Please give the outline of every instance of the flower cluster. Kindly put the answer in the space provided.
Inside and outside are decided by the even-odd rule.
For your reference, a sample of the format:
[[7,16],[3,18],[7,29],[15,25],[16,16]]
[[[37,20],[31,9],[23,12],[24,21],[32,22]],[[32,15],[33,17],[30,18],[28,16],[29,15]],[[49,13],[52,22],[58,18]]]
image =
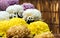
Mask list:
[[18,4],[19,2],[19,0],[0,0],[0,10],[6,10],[7,7],[11,5]]
[[50,30],[48,26],[45,22],[39,21],[31,23],[30,22],[30,26],[29,24],[28,29],[30,29],[32,35],[41,34],[45,32],[50,32]]
[[4,32],[5,34],[7,30],[11,27],[17,25],[27,25],[27,23],[25,22],[26,21],[20,18],[11,18],[13,19],[2,21],[0,21],[0,36],[4,35]]
[[50,32],[46,32],[42,34],[35,35],[34,38],[55,38],[53,34]]
[[24,9],[24,10],[29,9],[34,9],[35,8],[33,4],[29,3],[23,3],[22,5]]

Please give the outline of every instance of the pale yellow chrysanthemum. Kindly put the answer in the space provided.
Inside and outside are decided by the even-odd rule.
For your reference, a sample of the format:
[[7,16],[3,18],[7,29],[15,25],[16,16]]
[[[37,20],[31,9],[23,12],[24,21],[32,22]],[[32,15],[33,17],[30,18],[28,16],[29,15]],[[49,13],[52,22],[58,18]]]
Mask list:
[[29,25],[25,22],[26,21],[20,18],[13,18],[11,19],[7,21],[8,20],[2,21],[0,21],[0,36],[1,36],[6,33],[7,30],[11,27],[17,25]]
[[55,38],[53,34],[50,32],[44,32],[46,33],[39,34],[34,36],[34,38]]
[[48,25],[49,24],[45,24],[47,23],[41,21],[37,21],[37,22],[30,23],[30,26],[29,24],[28,29],[30,29],[32,35],[37,34],[41,34],[45,32],[50,32]]

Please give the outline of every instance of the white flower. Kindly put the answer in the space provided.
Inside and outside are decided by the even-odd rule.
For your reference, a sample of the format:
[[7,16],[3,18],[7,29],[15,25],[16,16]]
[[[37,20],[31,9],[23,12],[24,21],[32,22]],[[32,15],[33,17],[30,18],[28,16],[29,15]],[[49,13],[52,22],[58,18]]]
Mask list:
[[28,10],[24,11],[22,15],[23,15],[23,19],[25,19],[27,21],[31,21],[36,20],[34,21],[42,19],[41,18],[41,12],[39,10],[35,9],[26,9]]
[[10,13],[12,17],[18,17],[18,15],[21,16],[23,12],[23,7],[20,5],[14,5],[10,6],[5,10]]
[[9,18],[9,13],[5,11],[0,11],[0,21],[3,20],[8,20]]

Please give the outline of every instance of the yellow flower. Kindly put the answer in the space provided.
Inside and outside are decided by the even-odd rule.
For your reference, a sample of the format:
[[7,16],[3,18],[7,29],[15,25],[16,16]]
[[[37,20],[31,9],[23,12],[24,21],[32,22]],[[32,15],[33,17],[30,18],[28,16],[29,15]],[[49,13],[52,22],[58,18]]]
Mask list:
[[8,20],[2,21],[0,21],[0,36],[5,33],[6,33],[7,30],[11,27],[17,25],[29,25],[25,22],[26,21],[20,18],[13,18],[11,19],[7,21]]
[[18,24],[23,25],[28,24],[25,22],[26,21],[21,18],[11,18],[13,19],[9,20],[9,24],[12,25],[20,25]]
[[50,32],[48,25],[49,24],[45,24],[47,23],[41,21],[37,21],[37,22],[30,23],[30,26],[29,24],[28,28],[31,32],[32,35],[37,34],[41,34],[45,32]]
[[34,36],[34,38],[55,38],[53,34],[50,32],[44,32],[46,33],[39,34]]

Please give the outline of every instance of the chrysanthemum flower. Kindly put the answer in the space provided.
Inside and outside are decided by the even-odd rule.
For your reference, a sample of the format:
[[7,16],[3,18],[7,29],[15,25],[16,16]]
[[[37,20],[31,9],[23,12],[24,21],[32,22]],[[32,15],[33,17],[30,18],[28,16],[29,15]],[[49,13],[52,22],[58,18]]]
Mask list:
[[19,2],[19,0],[0,0],[0,10],[5,10],[8,6],[12,5],[20,3]]
[[48,24],[45,24],[47,23],[40,21],[36,21],[38,22],[29,23],[31,24],[27,27],[30,29],[32,35],[39,34],[41,34],[45,32],[50,32],[50,30],[48,26]]
[[9,28],[16,25],[29,25],[25,22],[26,21],[20,18],[13,18],[11,19],[7,21],[8,20],[2,21],[0,21],[0,36],[4,35]]

